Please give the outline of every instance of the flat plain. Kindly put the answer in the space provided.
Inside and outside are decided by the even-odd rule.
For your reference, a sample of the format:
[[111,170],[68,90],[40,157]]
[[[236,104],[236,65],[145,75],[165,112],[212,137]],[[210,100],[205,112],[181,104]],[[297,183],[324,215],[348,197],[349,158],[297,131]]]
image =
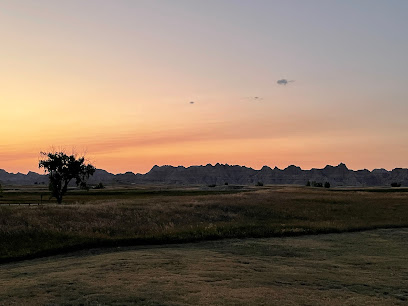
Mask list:
[[28,261],[0,265],[0,304],[11,305],[43,304],[88,305],[125,305],[130,304],[153,305],[323,305],[406,305],[408,298],[408,245],[406,241],[408,229],[384,229],[361,232],[277,238],[239,239],[159,246],[95,249]]
[[402,305],[408,301],[408,244],[406,240],[408,232],[408,193],[406,189],[374,188],[344,189],[327,189],[296,186],[232,187],[209,188],[195,187],[176,188],[152,187],[137,188],[133,186],[88,191],[70,191],[61,206],[47,199],[40,205],[17,205],[21,203],[36,203],[42,194],[46,194],[45,187],[5,187],[0,203],[0,305],[45,304],[118,304],[172,305],[211,304],[342,305]]

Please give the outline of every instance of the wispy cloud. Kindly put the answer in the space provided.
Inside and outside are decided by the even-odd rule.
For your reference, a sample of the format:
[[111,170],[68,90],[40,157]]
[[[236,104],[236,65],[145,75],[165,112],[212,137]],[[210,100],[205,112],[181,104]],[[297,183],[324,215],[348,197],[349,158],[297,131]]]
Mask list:
[[259,101],[264,100],[264,98],[260,96],[247,96],[249,97],[242,98],[242,100],[249,101]]
[[294,82],[294,80],[281,79],[277,81],[277,84],[280,85],[286,85],[290,82]]

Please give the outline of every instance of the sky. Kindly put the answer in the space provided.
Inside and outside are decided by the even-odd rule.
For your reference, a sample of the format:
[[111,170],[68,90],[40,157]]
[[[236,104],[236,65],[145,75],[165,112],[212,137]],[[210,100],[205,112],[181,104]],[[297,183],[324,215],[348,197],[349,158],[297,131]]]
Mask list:
[[[237,0],[161,0],[86,0],[57,1],[45,0],[0,0],[0,168],[10,172],[40,171],[37,166],[41,151],[62,150],[84,154],[93,165],[113,173],[134,172],[145,173],[155,165],[199,165],[223,163],[244,165],[258,169],[265,165],[282,168],[295,164],[303,169],[318,168],[343,162],[351,169],[408,167],[408,0],[289,0],[285,1]],[[282,79],[293,81],[285,85],[276,83]]]

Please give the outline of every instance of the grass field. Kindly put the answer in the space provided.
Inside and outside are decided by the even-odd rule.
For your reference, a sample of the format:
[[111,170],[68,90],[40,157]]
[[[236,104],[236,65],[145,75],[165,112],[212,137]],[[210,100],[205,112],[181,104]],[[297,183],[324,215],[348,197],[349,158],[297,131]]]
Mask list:
[[408,229],[383,229],[363,232],[276,238],[244,239],[233,239],[161,246],[145,246],[104,249],[94,249],[57,256],[0,265],[0,305],[62,305],[127,305],[131,304],[150,305],[406,305],[408,300],[408,245],[406,241]]
[[70,191],[64,200],[66,204],[58,205],[50,201],[38,206],[14,205],[18,203],[36,203],[42,194],[47,194],[43,186],[4,189],[0,207],[0,262],[6,262],[18,259],[30,258],[93,247],[176,243],[230,238],[266,237],[341,232],[381,228],[408,227],[408,192],[404,189],[345,189],[341,190],[285,186],[280,186],[224,190],[218,189],[205,190],[195,187],[179,189],[159,187],[138,188],[131,187],[88,191]]

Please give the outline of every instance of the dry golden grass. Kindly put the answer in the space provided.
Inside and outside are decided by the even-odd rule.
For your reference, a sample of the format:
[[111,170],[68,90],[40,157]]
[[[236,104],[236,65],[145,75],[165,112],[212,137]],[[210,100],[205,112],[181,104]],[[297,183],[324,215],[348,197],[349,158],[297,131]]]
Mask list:
[[103,246],[195,241],[199,240],[242,237],[263,237],[349,231],[365,229],[408,226],[408,192],[398,192],[338,191],[297,187],[274,187],[233,194],[216,194],[196,195],[175,190],[164,193],[143,193],[128,191],[118,191],[95,193],[80,193],[71,195],[67,204],[63,205],[50,204],[39,206],[0,206],[0,260],[8,260],[23,256],[33,256],[51,254],[60,250],[69,250],[97,246]]
[[0,304],[9,305],[59,304],[72,305],[84,304],[91,305],[126,305],[130,304],[153,305],[403,305],[407,303],[408,293],[407,229],[395,229],[350,233],[278,238],[248,239],[236,239],[159,247],[135,247],[108,249],[96,249],[29,261],[2,265],[0,271]]

